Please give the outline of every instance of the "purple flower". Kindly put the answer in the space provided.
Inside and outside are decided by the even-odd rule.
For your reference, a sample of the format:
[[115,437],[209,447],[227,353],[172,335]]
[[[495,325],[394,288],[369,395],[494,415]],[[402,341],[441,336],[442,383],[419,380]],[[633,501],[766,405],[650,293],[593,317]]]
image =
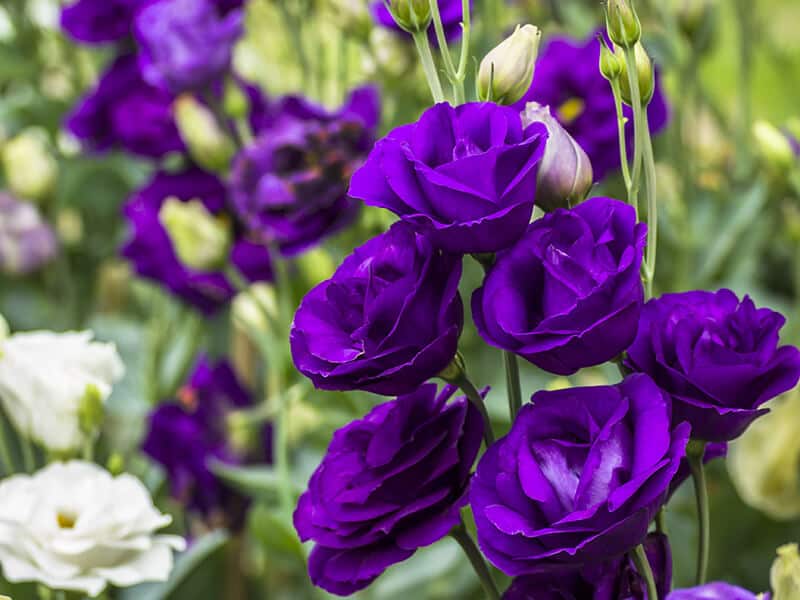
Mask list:
[[[600,600],[647,600],[646,582],[638,572],[630,556],[625,556],[606,562],[581,568],[555,571],[517,577],[503,595],[503,600],[581,600],[585,599]],[[669,590],[672,577],[672,564],[670,548],[666,536],[656,533],[650,533],[643,543],[654,577],[658,591],[659,598],[665,598]]]
[[758,309],[747,295],[741,302],[731,290],[723,289],[717,292],[696,291],[664,295],[648,302],[643,308],[638,333],[628,352],[625,366],[632,371],[648,373],[673,399],[673,415],[676,422],[687,421],[692,425],[692,438],[719,442],[732,440],[740,435],[754,419],[767,411],[758,407],[775,396],[794,387],[800,377],[800,351],[793,346],[779,346],[779,331],[785,321],[782,315],[766,308]]
[[646,236],[646,226],[635,222],[635,212],[629,205],[613,199],[597,197],[587,200],[570,210],[558,209],[532,223],[523,237],[510,249],[498,255],[483,284],[472,296],[472,312],[479,333],[490,344],[516,353],[549,372],[568,375],[583,367],[600,364],[620,354],[634,340],[643,300],[643,289],[639,273]]
[[408,224],[400,222],[354,251],[335,272],[332,278],[319,284],[306,295],[296,313],[289,337],[295,366],[319,388],[334,390],[360,389],[386,395],[409,393],[444,369],[454,357],[463,323],[463,308],[458,286],[461,273],[461,258],[435,250],[426,237],[416,233]]
[[0,191],[0,271],[11,274],[26,274],[36,271],[56,256],[59,249],[59,242],[52,228],[41,216],[35,205],[17,199],[7,193]]
[[284,254],[291,255],[303,250],[351,222],[357,214],[359,204],[346,196],[351,174],[363,161],[372,146],[379,119],[380,106],[377,91],[372,87],[363,87],[353,91],[343,106],[335,112],[330,112],[299,97],[293,96],[282,99],[259,120],[260,128],[258,140],[242,151],[235,160],[229,185],[234,206],[241,218],[259,238],[277,243]]
[[[700,586],[687,589],[675,590],[667,596],[667,600],[758,600],[758,596],[750,592],[739,587],[722,582],[714,582]],[[766,594],[762,600],[769,600],[770,595]]]
[[254,461],[271,462],[271,426],[265,426],[262,432],[259,450],[247,452],[232,446],[226,428],[226,417],[232,410],[250,408],[254,403],[250,394],[242,387],[229,363],[223,360],[213,364],[201,356],[189,381],[178,391],[176,400],[163,403],[150,414],[146,436],[141,450],[165,469],[170,483],[171,494],[189,508],[212,520],[219,520],[221,516],[227,525],[240,525],[248,500],[221,481],[211,470],[213,460],[234,465]]
[[[553,114],[590,157],[596,180],[601,180],[610,172],[620,168],[619,141],[615,103],[609,82],[605,80],[599,70],[600,43],[594,33],[587,41],[578,41],[563,37],[556,37],[549,41],[539,54],[531,87],[527,94],[515,105],[518,110],[524,110],[526,103],[533,101],[549,106]],[[668,109],[657,78],[654,95],[648,107],[649,126],[652,133],[656,133],[665,127],[668,116]],[[633,148],[633,136],[632,113],[629,107],[624,107],[628,121],[626,136],[629,149]]]
[[524,129],[519,111],[490,103],[468,103],[455,108],[443,102],[426,110],[417,122],[396,128],[376,144],[365,165],[353,177],[349,193],[371,205],[389,209],[430,237],[438,247],[455,252],[492,252],[509,247],[523,234],[530,220],[534,204],[539,161],[543,157],[547,133],[544,125],[536,122]]
[[647,376],[633,375],[614,386],[587,387],[538,392],[518,415],[508,435],[489,448],[480,461],[472,486],[470,499],[482,552],[494,565],[510,576],[550,571],[569,565],[579,566],[613,560],[644,541],[649,524],[665,500],[668,487],[679,466],[690,431],[686,424],[671,428],[670,400]]
[[[222,273],[191,270],[182,264],[178,259],[169,237],[159,219],[159,210],[166,199],[172,197],[182,201],[200,200],[209,212],[217,214],[225,210],[226,204],[225,188],[217,178],[197,168],[191,168],[181,173],[171,174],[159,172],[129,200],[124,209],[125,215],[133,227],[133,234],[122,250],[122,254],[132,262],[139,275],[159,282],[177,296],[207,314],[212,314],[230,300],[234,294],[234,288]],[[264,246],[239,235],[236,239],[231,250],[230,260],[249,281],[271,281],[272,272],[269,254]]]
[[117,148],[146,157],[159,158],[170,152],[183,151],[185,147],[175,124],[172,113],[173,95],[147,84],[141,77],[135,56],[127,55],[118,58],[101,77],[95,89],[87,95],[69,117],[66,124],[67,128],[91,150],[100,151]]
[[336,431],[327,453],[309,481],[309,488],[301,497],[294,515],[294,524],[302,541],[314,540],[316,544],[309,558],[309,573],[313,583],[334,594],[347,595],[367,586],[389,566],[407,559],[419,548],[439,540],[460,522],[459,510],[465,503],[471,467],[481,444],[483,425],[479,412],[463,397],[448,403],[456,388],[448,385],[438,395],[436,384],[425,384],[413,392],[375,407],[367,416]]
[[[447,40],[451,41],[457,38],[461,35],[462,31],[461,25],[463,16],[462,11],[462,0],[438,0],[439,9],[443,27]],[[397,32],[404,34],[405,32],[397,25],[388,9],[384,0],[372,0],[370,8],[375,21],[382,26]],[[428,33],[430,40],[433,44],[438,44],[433,24],[430,24]],[[470,0],[470,10],[472,10],[473,0]]]

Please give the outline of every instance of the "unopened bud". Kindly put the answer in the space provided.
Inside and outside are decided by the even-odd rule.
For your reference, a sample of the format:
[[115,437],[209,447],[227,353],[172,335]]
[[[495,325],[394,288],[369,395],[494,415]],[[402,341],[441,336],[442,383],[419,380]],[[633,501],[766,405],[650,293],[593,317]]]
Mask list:
[[638,43],[641,37],[641,25],[637,14],[632,5],[632,0],[608,0],[606,7],[606,17],[607,31],[610,39],[617,45],[623,48],[631,48]]
[[388,0],[388,8],[397,25],[404,30],[412,34],[426,31],[430,25],[432,18],[429,0]]
[[537,27],[529,25],[518,26],[512,34],[487,54],[481,63],[478,75],[478,89],[481,100],[495,102],[499,104],[511,105],[521,99],[531,86],[541,34]]
[[796,160],[792,146],[786,135],[766,121],[756,121],[753,126],[752,131],[756,152],[764,166],[774,173],[785,173],[792,167]]
[[83,395],[80,399],[78,405],[78,419],[80,430],[85,434],[89,435],[94,433],[101,425],[104,417],[104,410],[103,395],[97,386],[93,384],[87,384]]
[[121,474],[125,471],[125,460],[122,454],[118,452],[113,452],[109,457],[106,463],[106,468],[112,476],[117,476]]
[[798,544],[792,543],[781,546],[777,550],[778,557],[774,561],[770,571],[770,577],[771,587],[773,591],[772,600],[797,600],[800,596],[800,554],[798,551]]
[[[647,106],[652,98],[655,90],[655,76],[652,62],[643,46],[638,42],[634,49],[640,99],[643,106]],[[630,83],[626,61],[621,61],[622,70],[620,77],[620,90],[623,101],[630,106],[633,104]],[[620,50],[616,52],[621,55],[622,51]]]
[[235,324],[245,332],[268,333],[273,329],[272,324],[278,317],[278,299],[273,285],[261,282],[250,285],[246,291],[237,295],[233,302],[232,309],[232,317]]
[[221,128],[213,113],[204,105],[198,101],[190,94],[183,94],[174,102],[174,115],[181,137],[185,143],[192,158],[201,166],[211,171],[218,172],[227,169],[235,152],[235,147],[232,141]]
[[616,54],[608,46],[604,38],[601,35],[599,41],[601,47],[600,52],[599,69],[604,78],[613,82],[619,78],[623,70],[623,65],[624,59]]
[[583,149],[551,114],[549,107],[532,102],[527,104],[525,111],[522,116],[524,127],[537,122],[545,125],[548,132],[548,139],[543,157],[539,166],[536,195],[536,205],[546,211],[551,211],[560,208],[567,208],[584,200],[593,183],[593,172],[590,160]]
[[44,132],[34,129],[27,129],[7,142],[2,151],[2,161],[8,188],[15,194],[21,198],[35,201],[41,201],[47,198],[53,192],[58,174],[58,165],[48,148]]
[[174,197],[166,198],[159,212],[159,220],[167,232],[179,259],[185,265],[195,270],[210,271],[222,267],[226,262],[231,241],[230,223],[225,217],[212,215],[200,200],[182,201]]
[[250,100],[240,84],[233,79],[228,79],[226,82],[223,99],[223,108],[226,115],[234,119],[240,119],[247,118],[250,107]]

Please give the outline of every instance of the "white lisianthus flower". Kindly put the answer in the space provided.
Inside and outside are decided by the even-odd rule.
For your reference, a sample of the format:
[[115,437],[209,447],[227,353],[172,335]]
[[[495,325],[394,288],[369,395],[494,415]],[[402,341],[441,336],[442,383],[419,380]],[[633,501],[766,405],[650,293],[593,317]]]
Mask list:
[[86,409],[100,410],[111,392],[112,384],[120,379],[125,371],[114,344],[92,341],[93,334],[89,331],[81,332],[57,333],[46,331],[15,333],[0,342],[0,401],[7,415],[19,432],[55,452],[70,452],[79,448],[86,441]]
[[0,562],[5,578],[10,582],[38,582],[53,590],[76,591],[95,597],[110,584],[125,587],[148,581],[165,581],[173,567],[173,552],[185,549],[185,540],[179,536],[156,535],[155,531],[170,524],[172,517],[159,513],[145,487],[137,478],[127,474],[114,477],[96,464],[80,461],[53,463],[33,475],[15,475],[0,483]]

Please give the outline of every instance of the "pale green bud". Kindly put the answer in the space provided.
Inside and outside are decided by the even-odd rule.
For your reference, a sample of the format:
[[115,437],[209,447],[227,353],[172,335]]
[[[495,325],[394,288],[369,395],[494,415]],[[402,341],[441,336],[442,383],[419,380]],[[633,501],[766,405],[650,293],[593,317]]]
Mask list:
[[223,99],[223,108],[226,115],[234,119],[242,119],[248,117],[250,106],[250,101],[242,87],[237,81],[229,78],[226,82]]
[[388,8],[398,26],[409,33],[425,32],[431,24],[432,17],[429,0],[388,0]]
[[800,597],[800,555],[797,542],[781,546],[777,550],[777,557],[773,563],[770,572],[770,580],[773,593],[772,600],[798,600]]
[[[653,96],[655,88],[655,76],[652,62],[641,43],[637,43],[634,48],[635,60],[637,70],[639,93],[643,107],[649,103]],[[619,80],[620,84],[620,90],[623,101],[630,106],[632,105],[630,82],[628,74],[627,63],[624,59],[622,49],[615,52],[621,58],[620,62],[622,69]]]
[[599,69],[604,78],[610,81],[614,81],[618,79],[622,73],[623,67],[624,59],[613,52],[608,46],[604,38],[600,37],[600,42],[601,48],[600,52]]
[[213,113],[204,105],[189,94],[183,94],[177,98],[173,106],[173,110],[177,126],[192,158],[201,166],[211,171],[218,172],[226,170],[235,152],[235,145],[228,135],[223,131]]
[[786,135],[771,124],[765,121],[758,121],[753,124],[752,133],[755,144],[756,153],[767,168],[776,173],[782,173],[791,169],[796,159],[790,143]]
[[630,48],[637,44],[641,37],[641,25],[631,0],[608,0],[606,7],[606,17],[607,31],[610,39],[617,45],[623,48]]
[[32,128],[24,131],[7,142],[2,151],[2,162],[8,188],[20,198],[36,201],[41,201],[49,197],[54,190],[58,175],[58,164],[51,154],[48,147],[45,132]]
[[529,24],[522,26],[518,25],[512,34],[487,54],[481,63],[478,74],[478,87],[480,98],[485,101],[493,101],[499,104],[511,105],[520,100],[530,87],[532,83],[541,33],[535,26]]
[[81,432],[88,435],[94,433],[101,425],[105,414],[104,405],[104,399],[103,395],[97,386],[93,384],[87,384],[83,395],[80,399],[78,405],[78,421]]
[[166,230],[180,261],[190,268],[202,271],[210,271],[222,267],[227,260],[231,239],[231,229],[229,221],[223,216],[212,215],[200,200],[183,201],[171,196],[165,200],[159,212],[159,220]]
[[268,333],[272,328],[270,323],[278,318],[278,299],[273,285],[262,282],[251,284],[246,291],[237,295],[233,302],[232,309],[232,316],[235,324],[244,331],[251,332]]
[[125,459],[121,453],[117,452],[113,452],[109,457],[106,463],[106,468],[112,476],[116,476],[122,474],[125,470]]

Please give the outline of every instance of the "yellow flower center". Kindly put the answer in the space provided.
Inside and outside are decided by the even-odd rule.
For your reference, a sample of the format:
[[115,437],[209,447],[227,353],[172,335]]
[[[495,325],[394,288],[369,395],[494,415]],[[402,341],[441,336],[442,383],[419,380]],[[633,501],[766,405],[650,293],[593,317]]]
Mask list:
[[58,525],[62,529],[70,529],[74,528],[77,518],[74,514],[64,511],[58,511],[56,517]]
[[562,103],[557,109],[557,115],[559,120],[564,124],[569,124],[575,121],[583,112],[585,107],[585,103],[581,98],[573,97]]

